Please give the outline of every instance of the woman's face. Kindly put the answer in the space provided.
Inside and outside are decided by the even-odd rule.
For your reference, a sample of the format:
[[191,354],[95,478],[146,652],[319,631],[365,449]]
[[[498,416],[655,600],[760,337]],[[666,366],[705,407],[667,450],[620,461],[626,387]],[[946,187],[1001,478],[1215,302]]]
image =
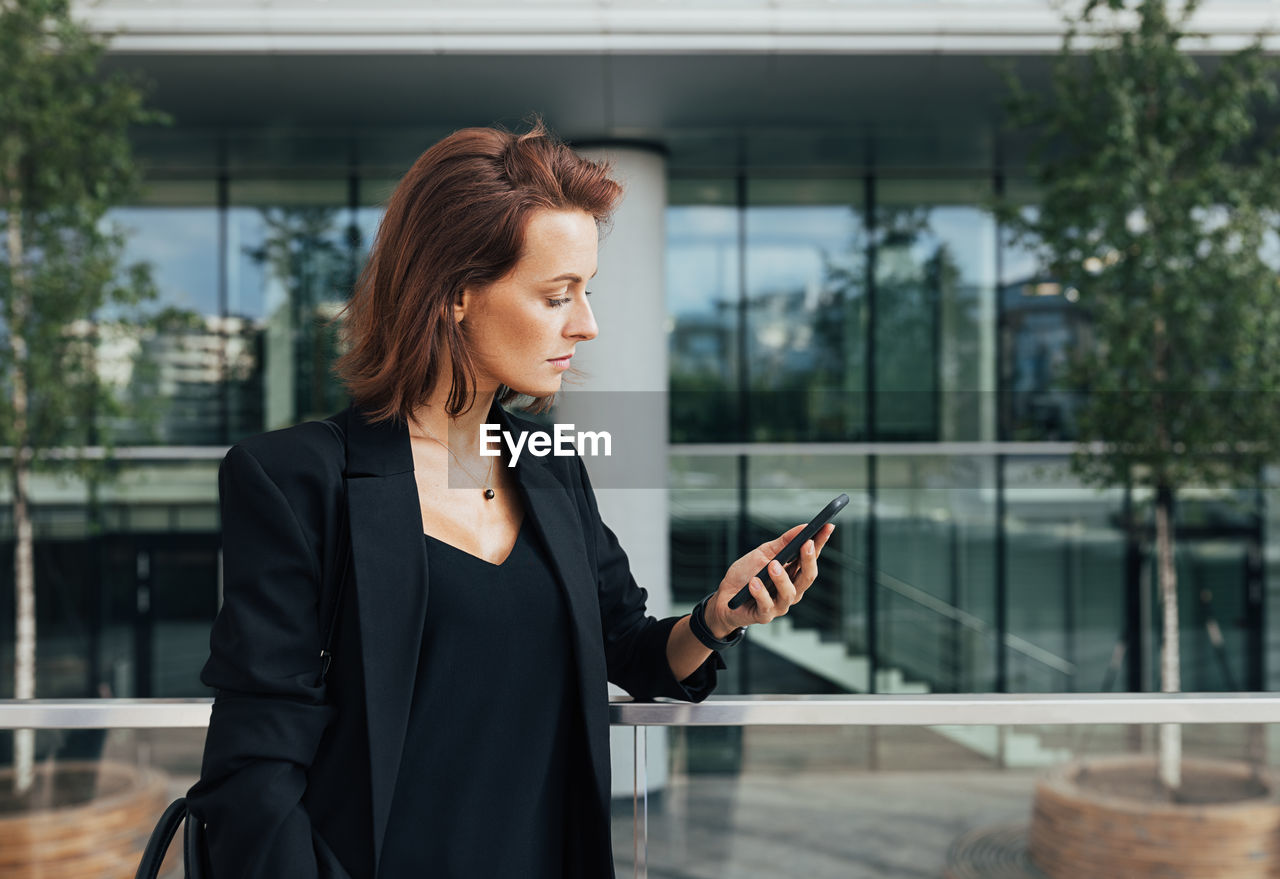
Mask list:
[[528,221],[522,255],[507,276],[480,290],[465,290],[461,302],[455,306],[455,319],[460,320],[479,370],[477,391],[489,392],[501,384],[533,397],[556,393],[577,344],[594,338],[599,332],[587,300],[586,284],[597,270],[597,229],[593,217],[583,211],[542,210],[535,212]]

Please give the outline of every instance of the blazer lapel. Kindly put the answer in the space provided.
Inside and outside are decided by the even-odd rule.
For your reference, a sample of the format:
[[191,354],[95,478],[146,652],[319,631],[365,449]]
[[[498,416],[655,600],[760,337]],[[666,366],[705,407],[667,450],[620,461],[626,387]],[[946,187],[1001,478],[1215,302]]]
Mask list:
[[[601,734],[587,737],[600,802],[608,809],[610,763],[608,730],[609,722],[608,689],[597,589],[587,556],[583,526],[577,504],[566,487],[550,469],[552,457],[538,458],[525,451],[515,467],[518,484],[525,504],[525,512],[548,548],[558,583],[566,599],[571,616],[574,650],[583,712],[588,732],[594,729]],[[505,431],[517,432],[522,429],[512,424],[509,415],[498,406],[491,414],[491,422],[501,422]]]
[[[377,871],[403,750],[414,687],[429,594],[427,557],[407,426],[401,420],[372,424],[353,406],[348,421],[348,497],[354,574],[362,652],[371,773],[374,867]],[[596,587],[587,557],[578,506],[566,487],[550,469],[551,458],[537,458],[525,452],[518,461],[515,474],[527,515],[549,551],[557,581],[569,608],[580,691],[588,731],[603,730],[604,735],[587,735],[600,802],[608,803],[609,758],[607,685]],[[495,401],[487,418],[512,434],[522,430]]]
[[377,870],[403,748],[425,618],[428,592],[426,552],[407,426],[402,422],[369,423],[358,409],[352,408],[348,436],[348,495],[353,561],[363,665],[368,740],[370,749],[374,866]]

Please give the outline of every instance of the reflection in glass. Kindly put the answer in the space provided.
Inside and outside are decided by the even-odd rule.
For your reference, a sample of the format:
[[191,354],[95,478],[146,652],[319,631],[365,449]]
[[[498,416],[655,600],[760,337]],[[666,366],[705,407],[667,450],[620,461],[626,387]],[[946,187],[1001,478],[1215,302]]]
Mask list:
[[[1072,440],[1076,435],[1074,420],[1076,397],[1064,374],[1070,356],[1087,344],[1087,327],[1078,304],[1078,291],[1067,289],[1041,273],[1035,258],[1034,242],[1014,242],[1006,231],[1001,242],[1002,277],[1000,286],[1001,308],[1000,333],[1003,359],[1001,424],[1003,438],[1011,440]],[[1039,209],[1032,204],[1022,209],[1024,214],[1033,219]]]
[[996,515],[993,490],[995,482],[994,460],[989,457],[903,456],[880,456],[877,460],[876,537],[877,641],[880,676],[877,692],[991,692],[996,685]]
[[692,606],[719,583],[727,563],[738,557],[737,549],[743,542],[739,534],[738,503],[738,460],[735,456],[673,455],[669,459],[668,479],[670,488],[668,512],[670,540],[670,578],[673,602]]
[[751,641],[785,658],[812,676],[802,690],[794,689],[779,675],[771,676],[767,665],[751,663],[747,692],[869,692],[870,665],[866,627],[866,543],[869,500],[866,490],[866,458],[853,455],[752,455],[748,462],[747,547],[757,546],[810,519],[842,492],[850,495],[850,502],[833,521],[835,528],[818,563],[818,579],[807,590],[802,601],[789,610],[782,625],[748,629]]
[[1006,461],[1007,532],[1006,551],[1008,631],[1014,646],[1009,649],[1009,689],[1014,692],[1044,692],[1126,690],[1130,654],[1116,654],[1117,644],[1126,639],[1126,597],[1129,587],[1122,490],[1099,491],[1082,485],[1069,471],[1064,459],[1046,458],[1025,459],[1011,458]]
[[[1252,599],[1262,602],[1264,607],[1275,607],[1280,598],[1280,467],[1272,465],[1264,469],[1257,497],[1259,516],[1259,547],[1255,557],[1251,560],[1254,575],[1249,587]],[[1258,648],[1262,689],[1273,690],[1280,688],[1280,648],[1280,614],[1269,613],[1258,625],[1256,630],[1261,641]]]
[[994,440],[995,222],[989,212],[977,206],[987,193],[986,181],[908,180],[880,180],[877,184],[877,238],[875,339],[876,353],[876,436],[884,440]]
[[336,328],[328,324],[349,295],[354,279],[355,265],[352,252],[360,237],[346,202],[345,183],[335,181],[310,184],[292,183],[287,193],[257,189],[249,183],[232,189],[234,206],[229,209],[230,243],[228,257],[231,274],[229,316],[239,320],[245,350],[252,352],[246,374],[228,388],[233,438],[327,415],[341,408],[345,399],[329,368],[336,356]]
[[[104,377],[115,389],[128,415],[112,426],[118,444],[208,444],[222,441],[221,405],[223,388],[232,352],[228,347],[218,297],[218,217],[212,183],[202,186],[188,184],[172,194],[163,186],[151,186],[150,196],[164,203],[115,208],[107,216],[129,230],[125,251],[126,261],[149,261],[159,296],[143,308],[146,313],[154,315],[168,308],[189,312],[190,320],[123,334],[104,331],[101,354]],[[197,203],[173,204],[180,197]]]
[[747,346],[752,397],[750,439],[760,441],[816,440],[847,441],[865,438],[865,232],[862,220],[862,181],[854,179],[826,181],[753,180],[748,189],[746,287],[749,306]]
[[[738,213],[734,206],[717,203],[732,196],[731,183],[672,182],[672,205],[666,210],[669,386],[671,392],[670,431],[672,442],[723,441],[739,438],[738,380],[739,246]],[[680,203],[681,198],[699,199],[692,203]]]

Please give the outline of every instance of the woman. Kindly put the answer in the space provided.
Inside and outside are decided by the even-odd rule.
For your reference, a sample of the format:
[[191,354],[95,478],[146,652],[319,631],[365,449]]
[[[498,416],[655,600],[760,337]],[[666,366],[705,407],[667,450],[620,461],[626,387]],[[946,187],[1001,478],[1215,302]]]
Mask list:
[[[217,690],[200,779],[187,796],[192,813],[207,824],[214,879],[313,877],[611,877],[607,683],[612,680],[636,698],[706,699],[725,665],[717,650],[736,642],[743,627],[782,616],[812,582],[830,524],[807,546],[794,569],[771,571],[776,599],[753,577],[753,601],[731,612],[726,603],[803,525],[736,560],[697,617],[653,619],[614,534],[603,523],[581,458],[522,455],[516,467],[480,454],[480,425],[494,422],[513,435],[541,428],[501,407],[522,393],[543,407],[554,398],[577,345],[598,335],[585,288],[596,269],[598,226],[607,220],[622,192],[605,167],[578,157],[539,126],[522,136],[491,129],[461,130],[424,152],[391,196],[372,254],[346,311],[347,351],[337,366],[354,402],[343,414],[246,439],[230,449],[219,471],[224,553],[224,597],[201,680]],[[330,668],[320,652],[330,618],[335,619]]]

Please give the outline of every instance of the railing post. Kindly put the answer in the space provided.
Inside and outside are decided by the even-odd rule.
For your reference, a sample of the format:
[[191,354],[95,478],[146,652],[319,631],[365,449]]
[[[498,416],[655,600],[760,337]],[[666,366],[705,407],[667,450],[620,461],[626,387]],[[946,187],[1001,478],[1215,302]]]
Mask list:
[[633,859],[635,879],[647,879],[647,809],[648,805],[647,758],[647,727],[637,724],[633,729]]
[[996,623],[995,656],[996,660],[995,679],[995,691],[999,693],[1009,692],[1008,655],[1006,641],[1008,620],[1007,558],[1007,533],[1006,529],[1007,509],[1005,477],[1005,456],[997,453],[995,463],[996,497],[996,553],[995,576],[995,609]]

